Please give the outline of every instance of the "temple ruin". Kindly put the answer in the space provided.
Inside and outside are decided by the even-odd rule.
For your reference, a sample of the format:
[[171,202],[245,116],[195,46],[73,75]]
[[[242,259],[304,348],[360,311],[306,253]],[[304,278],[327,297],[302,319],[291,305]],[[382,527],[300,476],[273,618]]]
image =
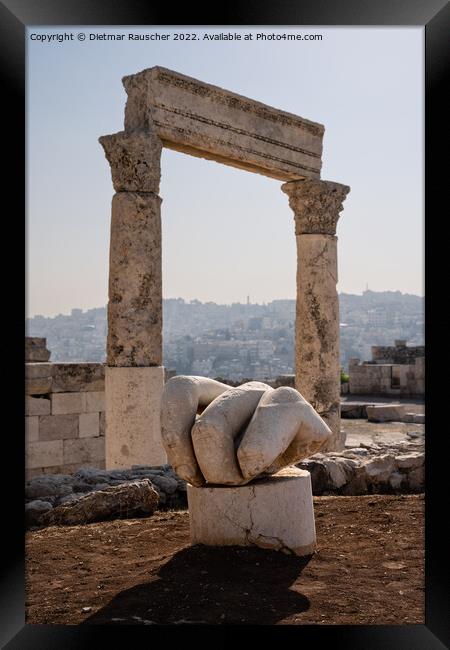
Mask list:
[[99,138],[110,164],[115,193],[112,202],[109,281],[107,360],[105,378],[106,406],[106,468],[129,467],[134,464],[158,465],[167,461],[161,441],[159,412],[164,382],[162,359],[161,199],[159,195],[161,154],[164,147],[264,175],[282,182],[281,190],[287,194],[294,217],[297,247],[296,360],[296,387],[326,421],[333,433],[325,449],[342,449],[344,445],[340,428],[339,310],[337,289],[337,248],[336,225],[350,187],[320,179],[324,129],[322,125],[162,67],[153,67],[123,79],[127,95],[124,131]]

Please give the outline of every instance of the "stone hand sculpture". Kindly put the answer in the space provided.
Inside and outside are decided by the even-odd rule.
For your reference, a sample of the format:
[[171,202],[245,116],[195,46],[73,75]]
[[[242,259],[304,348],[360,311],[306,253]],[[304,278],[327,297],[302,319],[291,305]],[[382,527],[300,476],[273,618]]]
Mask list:
[[330,428],[298,391],[289,387],[273,388],[262,382],[252,381],[234,388],[209,378],[194,376],[175,376],[165,384],[162,400],[161,413],[162,440],[169,462],[180,477],[196,487],[206,484],[231,485],[243,485],[262,474],[273,474],[284,467],[294,464],[318,451],[331,434]]

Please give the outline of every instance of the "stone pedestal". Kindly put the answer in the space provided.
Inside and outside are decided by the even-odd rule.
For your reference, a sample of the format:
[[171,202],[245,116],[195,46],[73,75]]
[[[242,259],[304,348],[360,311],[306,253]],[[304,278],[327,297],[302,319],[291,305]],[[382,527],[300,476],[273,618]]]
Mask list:
[[254,481],[250,485],[232,487],[226,486],[187,487],[191,540],[192,544],[202,544],[214,546],[234,545],[243,546],[256,546],[295,554],[301,556],[312,554],[316,548],[316,538],[310,473],[290,466],[272,476]]
[[160,432],[160,416],[161,400],[164,383],[164,369],[161,365],[152,367],[105,367],[106,425],[105,448],[106,469],[129,468],[134,464],[145,465],[161,465],[168,461],[162,444]]

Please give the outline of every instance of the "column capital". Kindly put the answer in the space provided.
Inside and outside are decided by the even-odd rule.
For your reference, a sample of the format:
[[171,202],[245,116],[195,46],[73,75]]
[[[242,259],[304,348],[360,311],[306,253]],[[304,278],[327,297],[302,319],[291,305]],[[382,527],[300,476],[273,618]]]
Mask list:
[[158,194],[161,174],[160,166],[162,143],[159,137],[154,133],[150,131],[135,130],[135,131],[122,131],[115,134],[102,136],[99,139],[111,168],[113,186],[116,192],[145,192]]
[[307,179],[287,182],[281,186],[282,191],[289,196],[289,204],[294,213],[296,235],[305,234],[322,234],[335,235],[339,214],[343,209],[343,202],[350,190],[349,186],[329,181]]

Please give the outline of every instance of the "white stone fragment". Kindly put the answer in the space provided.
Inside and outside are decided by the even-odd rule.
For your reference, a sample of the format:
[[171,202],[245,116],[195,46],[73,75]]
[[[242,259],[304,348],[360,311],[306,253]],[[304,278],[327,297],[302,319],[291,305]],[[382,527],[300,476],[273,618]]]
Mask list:
[[192,442],[196,458],[205,479],[210,483],[235,485],[245,481],[237,461],[235,447],[238,437],[254,414],[260,400],[265,393],[269,394],[274,391],[270,386],[262,382],[252,381],[235,388],[230,388],[214,400],[205,410],[192,427]]
[[245,479],[249,480],[269,468],[269,472],[273,472],[286,466],[294,464],[318,451],[332,434],[331,430],[325,422],[299,392],[289,387],[281,387],[271,391],[267,391],[262,397],[244,434],[237,453],[240,468]]
[[191,431],[199,406],[207,406],[217,397],[230,388],[228,385],[203,377],[179,375],[172,378],[164,385],[161,403],[161,432],[162,442],[166,451],[168,461],[180,477],[194,485],[201,485],[205,482],[197,462],[191,440]]
[[281,551],[301,556],[312,554],[316,548],[316,537],[310,475],[307,471],[294,468],[286,468],[275,475],[257,480],[246,486],[236,486],[194,487],[188,483],[187,491],[190,521],[191,544],[254,546]]

